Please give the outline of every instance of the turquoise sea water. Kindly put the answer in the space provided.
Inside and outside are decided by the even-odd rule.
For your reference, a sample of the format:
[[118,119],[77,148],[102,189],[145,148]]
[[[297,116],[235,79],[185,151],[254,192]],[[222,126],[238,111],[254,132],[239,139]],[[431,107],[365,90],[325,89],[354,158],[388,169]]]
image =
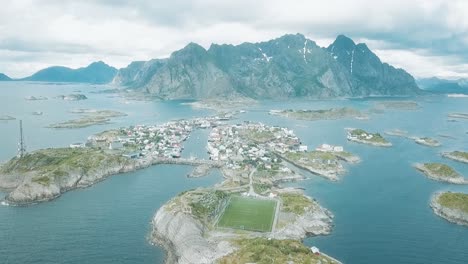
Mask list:
[[[362,109],[368,109],[381,99],[359,100],[265,102],[254,106],[246,113],[239,116],[240,120],[249,120],[290,127],[311,149],[322,143],[342,145],[362,158],[362,163],[347,166],[348,172],[341,181],[335,183],[316,177],[291,185],[305,188],[307,194],[318,199],[321,204],[333,212],[335,225],[331,235],[306,239],[305,244],[318,246],[321,250],[347,263],[443,263],[460,264],[468,262],[468,228],[452,224],[434,215],[428,205],[431,194],[440,190],[468,191],[468,187],[450,185],[429,180],[412,168],[411,163],[442,160],[468,177],[468,166],[441,158],[439,152],[459,149],[468,150],[468,121],[447,122],[447,112],[468,112],[468,99],[437,96],[412,99],[420,102],[422,108],[415,111],[388,110],[383,114],[375,115],[369,120],[296,121],[268,115],[267,110],[289,108],[309,108],[314,109],[341,106],[351,106]],[[183,166],[157,166],[135,172],[114,176],[90,188],[68,192],[55,201],[27,207],[12,207],[0,206],[0,263],[162,263],[165,254],[160,248],[150,245],[147,241],[152,216],[161,205],[179,192],[199,186],[209,186],[222,180],[218,171],[206,178],[189,179],[185,177],[191,168]],[[105,129],[137,124],[157,124],[173,119],[208,115],[210,111],[192,109],[178,102],[143,102],[129,101],[111,94],[97,94],[92,91],[107,89],[103,86],[20,83],[0,83],[0,115],[10,115],[23,119],[28,149],[62,146],[78,141],[84,141],[87,136]],[[442,142],[443,147],[433,148],[418,145],[407,139],[387,136],[394,146],[390,148],[380,148],[346,142],[345,127],[359,127],[370,131],[381,132],[396,128],[408,131],[411,135],[435,137]],[[48,124],[69,119],[76,116],[66,111],[78,108],[94,108],[124,111],[129,116],[115,119],[113,124],[74,130],[59,130],[44,128]],[[4,161],[15,155],[18,136],[18,121],[0,121],[0,161]],[[184,156],[206,157],[205,144],[209,131],[201,130],[194,132],[185,145]],[[77,90],[88,96],[89,100],[70,102],[51,98],[46,101],[26,101],[23,97],[32,95],[52,97],[62,94],[70,94]],[[43,116],[30,115],[35,111],[45,112]],[[451,135],[454,139],[438,137],[439,134]]]

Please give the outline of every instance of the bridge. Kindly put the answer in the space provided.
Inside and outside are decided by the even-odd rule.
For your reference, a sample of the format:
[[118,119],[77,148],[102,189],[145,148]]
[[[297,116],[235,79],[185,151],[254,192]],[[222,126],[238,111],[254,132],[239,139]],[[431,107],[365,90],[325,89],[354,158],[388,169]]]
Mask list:
[[197,159],[189,158],[191,159],[183,158],[167,158],[157,157],[152,159],[152,163],[153,165],[160,164],[168,164],[185,165],[198,166],[203,165],[207,165],[211,167],[219,168],[223,166],[225,162],[202,159]]

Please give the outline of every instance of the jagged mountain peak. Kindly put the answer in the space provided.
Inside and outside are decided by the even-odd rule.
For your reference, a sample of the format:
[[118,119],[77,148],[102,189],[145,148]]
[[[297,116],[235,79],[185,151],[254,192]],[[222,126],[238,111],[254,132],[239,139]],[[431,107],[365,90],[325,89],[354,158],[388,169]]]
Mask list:
[[236,95],[262,99],[267,98],[277,99],[295,97],[319,98],[328,97],[377,95],[401,95],[416,94],[419,90],[412,76],[402,70],[398,70],[381,62],[377,56],[369,50],[365,44],[356,44],[348,37],[341,35],[326,49],[318,47],[314,41],[307,39],[303,34],[288,34],[271,40],[257,43],[243,43],[239,45],[221,44],[212,44],[208,50],[193,42],[180,50],[173,53],[169,59],[153,64],[151,73],[142,66],[131,69],[121,69],[115,80],[122,84],[131,84],[136,88],[140,88],[164,98],[185,98],[198,99],[223,96]]

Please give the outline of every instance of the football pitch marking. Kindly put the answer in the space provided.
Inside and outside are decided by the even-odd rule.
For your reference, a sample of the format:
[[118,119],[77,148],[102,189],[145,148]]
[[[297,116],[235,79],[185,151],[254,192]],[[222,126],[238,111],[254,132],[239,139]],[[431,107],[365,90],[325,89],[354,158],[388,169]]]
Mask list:
[[243,230],[263,232],[271,232],[276,213],[277,201],[270,199],[261,199],[248,197],[232,196],[221,215],[217,224],[218,227],[239,229]]

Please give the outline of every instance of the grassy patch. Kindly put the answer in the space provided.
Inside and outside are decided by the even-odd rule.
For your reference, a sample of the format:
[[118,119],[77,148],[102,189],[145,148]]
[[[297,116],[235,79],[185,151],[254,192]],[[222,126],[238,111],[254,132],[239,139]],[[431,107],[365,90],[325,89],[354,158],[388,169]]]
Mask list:
[[270,131],[266,130],[265,131],[261,131],[253,130],[255,131],[250,131],[246,132],[248,133],[247,135],[249,139],[256,142],[263,143],[268,142],[275,139],[276,138],[274,133]]
[[442,206],[463,211],[463,212],[468,213],[468,194],[462,193],[458,193],[446,192],[448,193],[444,193],[439,196],[438,201]]
[[42,185],[47,186],[49,185],[51,180],[50,178],[46,176],[41,176],[43,177],[33,178],[32,181],[38,183]]
[[70,172],[76,172],[86,174],[117,163],[123,163],[128,160],[119,155],[106,153],[100,150],[87,148],[51,148],[49,149],[44,149],[29,153],[21,158],[16,157],[7,162],[0,170],[1,172],[6,174],[31,172],[41,176],[42,180],[39,182],[46,183],[44,176],[50,178],[50,180],[59,179],[68,176]]
[[340,108],[323,109],[317,110],[293,110],[291,109],[280,112],[280,114],[289,117],[302,120],[309,120],[314,121],[312,120],[331,119],[335,119],[355,117],[359,117],[363,116],[360,111],[353,108],[345,107]]
[[452,151],[454,152],[448,153],[454,156],[468,160],[468,152],[456,151]]
[[440,163],[426,163],[424,164],[423,164],[425,168],[434,174],[440,177],[451,178],[456,178],[461,177],[461,175],[448,165]]
[[[390,143],[379,133],[371,133],[366,131],[362,129],[354,129],[349,132],[350,135],[355,137],[361,140],[370,142],[381,143]],[[369,136],[370,138],[367,137]]]
[[230,201],[222,215],[218,223],[218,227],[223,227],[246,230],[254,231],[267,232],[271,231],[274,219],[276,206],[276,201],[270,200],[266,200],[236,196],[232,196]]
[[231,254],[222,258],[219,263],[223,264],[240,263],[255,263],[260,264],[283,263],[301,263],[308,264],[331,263],[337,263],[326,256],[313,254],[310,249],[299,241],[295,240],[269,240],[265,238],[256,238],[252,239],[248,239],[236,240],[235,242],[240,249]]
[[337,157],[333,154],[329,152],[315,151],[311,151],[309,152],[289,152],[285,154],[287,158],[294,161],[298,161],[302,159],[313,160],[337,160]]
[[255,192],[260,194],[265,192],[271,190],[272,185],[271,184],[261,183],[253,183],[253,187]]
[[313,201],[312,201],[304,195],[295,193],[284,193],[279,195],[282,201],[282,211],[287,212],[294,213],[300,215],[304,214],[306,210],[314,205]]

